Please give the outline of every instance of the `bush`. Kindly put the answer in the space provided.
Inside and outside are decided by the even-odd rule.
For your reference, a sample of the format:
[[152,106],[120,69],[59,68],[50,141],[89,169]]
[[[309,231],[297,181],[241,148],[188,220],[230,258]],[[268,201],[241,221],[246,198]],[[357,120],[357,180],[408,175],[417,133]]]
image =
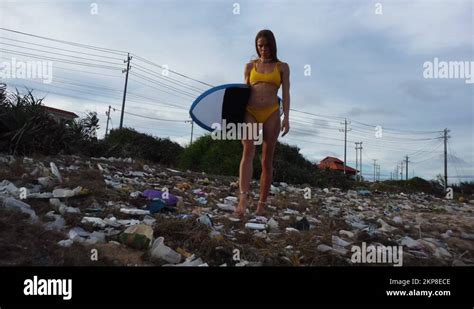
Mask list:
[[27,90],[27,94],[21,95],[18,90],[14,93],[6,92],[6,84],[0,84],[0,151],[6,152],[15,155],[29,155],[35,153],[39,153],[47,155],[54,155],[60,153],[70,154],[75,153],[81,153],[91,141],[96,140],[91,135],[91,126],[96,125],[97,126],[98,120],[95,114],[91,113],[84,119],[76,120],[69,122],[57,122],[47,113],[42,104],[43,98],[39,99],[35,98],[31,90]]
[[104,141],[105,145],[98,145],[97,149],[104,152],[104,148],[108,149],[102,154],[105,156],[126,157],[139,158],[151,161],[157,163],[173,167],[178,165],[183,149],[179,144],[168,139],[159,138],[143,133],[138,132],[131,128],[124,128],[112,130]]
[[[207,173],[223,175],[239,176],[239,168],[242,155],[243,147],[239,140],[213,140],[211,135],[205,135],[197,140],[191,145],[184,149],[180,162],[181,169],[189,169],[199,172],[203,171]],[[340,173],[328,170],[324,171],[317,170],[313,164],[302,156],[299,152],[299,148],[277,142],[273,163],[274,169],[273,181],[280,182],[285,182],[293,184],[307,184],[315,186],[337,186],[343,188],[349,187],[349,183],[344,175]],[[261,173],[261,153],[262,145],[256,146],[256,152],[253,163],[253,178],[259,178]]]

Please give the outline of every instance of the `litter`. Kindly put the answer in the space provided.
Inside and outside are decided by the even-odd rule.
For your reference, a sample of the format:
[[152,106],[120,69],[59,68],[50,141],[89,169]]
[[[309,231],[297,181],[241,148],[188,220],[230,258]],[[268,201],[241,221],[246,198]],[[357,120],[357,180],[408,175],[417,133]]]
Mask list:
[[120,212],[127,214],[136,215],[146,215],[150,214],[150,211],[148,210],[139,209],[135,208],[122,208],[121,207]]
[[254,230],[264,230],[266,229],[266,225],[264,224],[258,223],[254,223],[248,222],[250,223],[246,223],[245,226],[246,228]]
[[197,223],[198,222],[212,228],[213,226],[213,222],[211,217],[207,214],[203,214],[197,219]]
[[140,249],[144,249],[148,248],[153,240],[153,230],[150,226],[143,224],[138,224],[127,228],[124,232],[120,234],[119,238],[120,242],[129,246],[133,248]]
[[164,237],[158,237],[154,242],[150,251],[151,257],[153,260],[159,259],[163,260],[169,263],[176,264],[180,262],[182,258],[181,254],[178,253],[169,247],[165,245],[164,244]]

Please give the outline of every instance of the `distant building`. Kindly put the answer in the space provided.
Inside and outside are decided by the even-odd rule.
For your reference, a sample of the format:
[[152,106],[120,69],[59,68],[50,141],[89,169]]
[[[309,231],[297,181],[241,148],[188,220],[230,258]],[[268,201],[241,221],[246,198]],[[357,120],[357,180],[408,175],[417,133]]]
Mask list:
[[47,106],[43,106],[43,108],[47,111],[50,116],[58,122],[65,121],[71,121],[79,117],[75,113],[55,108]]
[[[344,162],[338,158],[334,157],[327,156],[327,157],[322,160],[321,160],[319,164],[315,164],[318,169],[323,169],[328,168],[331,170],[339,171],[344,172]],[[346,165],[346,174],[355,176],[358,171],[350,166]]]

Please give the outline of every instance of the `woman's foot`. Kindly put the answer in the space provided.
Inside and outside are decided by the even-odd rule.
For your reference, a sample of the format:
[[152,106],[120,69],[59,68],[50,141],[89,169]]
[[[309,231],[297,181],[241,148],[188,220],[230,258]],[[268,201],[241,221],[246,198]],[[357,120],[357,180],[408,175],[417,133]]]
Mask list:
[[243,218],[245,215],[248,203],[249,195],[249,193],[247,192],[241,192],[240,195],[239,203],[235,210],[234,215],[240,218]]
[[267,212],[266,214],[265,205],[267,203],[260,201],[259,201],[257,206],[257,210],[256,210],[255,214],[259,216],[266,216]]

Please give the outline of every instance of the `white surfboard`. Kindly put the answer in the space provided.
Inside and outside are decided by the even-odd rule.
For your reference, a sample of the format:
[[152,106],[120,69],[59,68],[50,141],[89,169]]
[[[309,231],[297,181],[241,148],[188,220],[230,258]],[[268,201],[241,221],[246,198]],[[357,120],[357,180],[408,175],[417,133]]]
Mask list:
[[[192,119],[195,123],[204,129],[210,131],[214,131],[213,126],[216,123],[221,124],[223,119],[226,119],[226,123],[242,123],[245,115],[245,109],[250,96],[250,86],[246,84],[225,84],[209,89],[199,96],[192,104],[189,112]],[[281,99],[278,98],[280,106],[280,115],[282,112]]]

